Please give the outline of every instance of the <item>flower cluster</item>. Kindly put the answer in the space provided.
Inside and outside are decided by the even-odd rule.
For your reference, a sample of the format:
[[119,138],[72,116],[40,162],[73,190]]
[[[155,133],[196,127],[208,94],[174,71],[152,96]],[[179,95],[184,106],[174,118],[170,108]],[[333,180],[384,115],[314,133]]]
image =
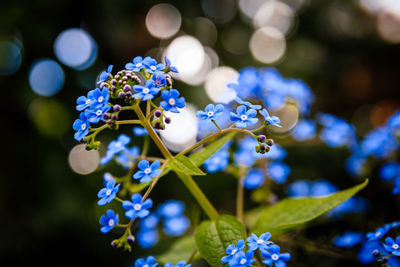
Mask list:
[[340,236],[335,237],[333,241],[334,245],[345,248],[350,248],[355,246],[361,244],[358,254],[358,258],[361,263],[366,264],[376,261],[381,264],[387,264],[387,266],[395,267],[400,266],[400,235],[395,238],[389,236],[385,238],[390,231],[395,230],[400,227],[400,221],[390,223],[386,224],[372,232],[365,234],[357,232],[346,232]]
[[[158,266],[158,264],[153,256],[149,256],[145,258],[140,258],[135,261],[134,266],[135,267],[154,267]],[[175,265],[171,263],[167,263],[163,266],[166,267],[190,267],[191,265],[192,264],[187,264],[186,261],[180,261]]]
[[290,253],[280,253],[280,247],[268,239],[272,238],[270,233],[265,233],[257,237],[254,233],[247,239],[247,243],[248,251],[244,252],[245,244],[244,240],[239,240],[236,245],[231,243],[226,249],[226,254],[228,255],[221,258],[221,262],[225,264],[226,262],[231,267],[237,267],[241,266],[246,267],[251,266],[256,261],[254,257],[254,253],[258,250],[261,254],[262,258],[262,263],[269,266],[285,267],[287,262],[290,258]]

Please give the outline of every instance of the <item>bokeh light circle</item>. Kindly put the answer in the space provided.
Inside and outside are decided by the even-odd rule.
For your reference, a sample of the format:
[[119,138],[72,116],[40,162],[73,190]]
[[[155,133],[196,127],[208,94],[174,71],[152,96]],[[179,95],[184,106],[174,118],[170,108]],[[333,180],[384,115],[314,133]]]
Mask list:
[[254,17],[253,23],[255,27],[259,28],[269,26],[278,29],[281,33],[286,34],[293,25],[294,16],[294,12],[292,8],[286,4],[279,1],[269,1],[260,6]]
[[69,154],[68,161],[70,166],[73,171],[77,173],[82,175],[86,175],[91,173],[95,171],[99,165],[100,156],[98,151],[97,150],[93,150],[87,151],[86,149],[86,145],[82,144],[79,144],[72,148],[72,149]]
[[97,44],[89,34],[85,31],[81,29],[77,28],[72,28],[64,31],[59,34],[55,41],[54,46],[54,51],[56,56],[59,61],[68,66],[80,70],[85,69],[91,66],[94,62],[97,56]]
[[266,63],[273,63],[281,59],[285,52],[286,48],[286,41],[284,35],[280,31],[275,28],[271,27],[263,27],[254,32],[250,40],[249,47],[250,45],[250,50],[255,59],[261,62]]
[[183,109],[180,109],[180,113],[164,112],[165,116],[171,118],[171,123],[166,125],[165,129],[160,132],[161,137],[164,142],[169,149],[175,152],[179,152],[195,144],[198,131],[198,120],[196,116],[196,108],[192,105],[187,103]]
[[237,71],[232,68],[226,66],[222,66],[214,69],[209,74],[206,79],[205,86],[205,90],[207,94],[212,101],[216,103],[222,103],[226,104],[232,101],[237,96],[236,92],[232,89],[227,87],[228,84],[236,82],[239,75]]
[[202,0],[201,2],[201,6],[204,13],[210,18],[214,21],[220,23],[225,23],[231,20],[235,15],[237,11],[237,7],[236,0]]
[[298,121],[299,115],[299,111],[296,105],[288,103],[286,103],[283,107],[276,110],[273,110],[269,112],[271,116],[275,116],[279,117],[281,121],[280,126],[281,124],[282,128],[280,128],[273,126],[269,126],[269,128],[273,131],[278,133],[282,133],[287,132],[294,128]]
[[57,93],[62,87],[64,83],[64,72],[60,65],[56,61],[49,59],[41,59],[35,62],[34,62],[30,69],[29,75],[28,80],[29,78],[29,83],[33,91],[39,95],[46,96],[51,96]]
[[7,41],[1,41],[0,44],[0,75],[10,75],[16,72],[20,66],[21,62],[21,52],[20,47],[18,47],[15,43]]
[[164,3],[153,6],[149,11],[146,16],[145,23],[148,30],[151,35],[157,38],[162,39],[167,39],[171,37],[177,33],[181,26],[182,21],[180,12],[173,6],[169,4]]

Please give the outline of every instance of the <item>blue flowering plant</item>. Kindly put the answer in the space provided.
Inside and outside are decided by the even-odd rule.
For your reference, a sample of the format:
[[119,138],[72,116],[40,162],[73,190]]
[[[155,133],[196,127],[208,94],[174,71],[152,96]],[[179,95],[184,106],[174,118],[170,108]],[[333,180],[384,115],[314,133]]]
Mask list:
[[[278,185],[284,184],[290,174],[290,167],[283,162],[287,154],[286,150],[272,139],[273,130],[286,125],[273,111],[288,102],[299,107],[300,113],[306,116],[313,100],[309,88],[299,80],[282,78],[274,69],[255,70],[249,69],[242,71],[237,82],[228,86],[237,90],[237,97],[229,104],[216,103],[207,105],[196,113],[199,123],[199,136],[195,143],[182,149],[177,153],[172,152],[160,136],[166,128],[172,127],[170,113],[180,117],[186,107],[186,99],[174,85],[170,73],[179,71],[167,57],[162,64],[151,58],[138,56],[125,65],[125,69],[113,73],[112,64],[99,75],[96,88],[77,98],[76,110],[80,112],[79,117],[73,124],[74,136],[77,141],[85,144],[88,150],[100,148],[99,134],[107,130],[116,131],[128,126],[133,138],[125,132],[109,142],[100,163],[104,168],[116,163],[124,169],[125,176],[118,176],[105,172],[102,185],[97,194],[98,205],[106,209],[100,219],[100,231],[105,234],[110,233],[118,236],[110,243],[114,246],[129,251],[136,245],[146,250],[155,246],[159,239],[169,236],[176,238],[175,243],[158,256],[159,262],[169,267],[181,267],[190,266],[192,261],[203,258],[212,266],[286,266],[291,257],[289,253],[281,253],[280,248],[269,239],[274,232],[284,233],[301,226],[325,213],[350,198],[365,186],[367,182],[343,191],[336,190],[328,196],[321,197],[310,194],[305,198],[285,199],[274,205],[277,200],[270,190],[271,180]],[[206,176],[204,170],[210,173],[223,171],[237,179],[237,191],[235,205],[235,216],[220,213],[226,208],[214,207],[192,176]],[[154,203],[150,196],[160,179],[176,175],[193,196],[202,212],[194,219],[186,215],[186,203],[179,200],[167,200],[161,203]],[[150,256],[135,260],[135,267],[157,266],[156,257]],[[256,207],[245,212],[245,190],[253,191],[251,200]],[[393,249],[390,253],[396,256],[398,240],[387,239],[385,244]],[[304,139],[314,131],[313,125],[306,124],[306,133],[299,134]],[[139,140],[142,146],[131,145]],[[154,149],[158,150],[155,155],[149,155]]]

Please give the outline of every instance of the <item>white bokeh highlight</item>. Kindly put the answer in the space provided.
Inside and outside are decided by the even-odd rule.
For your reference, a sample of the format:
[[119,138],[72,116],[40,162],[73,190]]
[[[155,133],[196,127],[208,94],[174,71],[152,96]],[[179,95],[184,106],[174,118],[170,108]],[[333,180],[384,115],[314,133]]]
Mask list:
[[95,171],[99,165],[100,156],[98,151],[97,150],[93,150],[87,151],[84,144],[79,144],[72,148],[72,149],[69,154],[68,161],[70,166],[73,171],[77,173],[82,175],[86,175],[91,173]]
[[226,104],[232,101],[236,97],[236,93],[233,89],[226,87],[230,83],[236,83],[239,75],[237,71],[230,67],[224,66],[213,69],[206,78],[205,86],[205,90],[208,96],[213,102],[218,103],[222,103]]
[[182,20],[180,12],[173,6],[169,4],[163,3],[162,4],[158,4],[152,7],[147,13],[145,21],[146,27],[151,35],[157,38],[162,39],[167,39],[175,35],[179,30],[181,26]]

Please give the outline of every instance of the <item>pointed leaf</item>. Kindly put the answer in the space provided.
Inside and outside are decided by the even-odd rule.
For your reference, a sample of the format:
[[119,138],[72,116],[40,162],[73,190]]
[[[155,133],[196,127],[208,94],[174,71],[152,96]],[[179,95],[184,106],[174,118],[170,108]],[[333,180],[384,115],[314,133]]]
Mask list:
[[292,228],[312,220],[322,215],[350,198],[367,185],[368,179],[365,182],[346,190],[335,193],[326,197],[318,198],[309,197],[298,199],[286,199],[274,205],[263,210],[259,216],[252,230],[256,234],[285,230]]
[[176,157],[171,160],[168,164],[171,168],[173,170],[176,172],[180,172],[189,175],[205,175],[205,173],[199,169],[191,159],[183,155],[177,155]]
[[246,240],[246,234],[244,225],[235,218],[229,215],[222,215],[215,221],[205,221],[200,224],[196,231],[195,238],[196,244],[202,257],[206,259],[211,266],[224,266],[221,261],[221,258],[227,255],[225,253],[226,249],[229,245],[233,243],[236,245],[237,241],[241,239]]
[[[164,264],[167,263],[177,264],[179,261],[184,260],[188,261],[187,260],[192,257],[193,254],[197,248],[195,243],[195,239],[194,236],[184,236],[175,241],[170,247],[168,251],[160,255],[156,256],[157,259]],[[192,259],[192,261],[196,260],[196,259],[200,258],[200,256],[198,252],[197,252]]]

